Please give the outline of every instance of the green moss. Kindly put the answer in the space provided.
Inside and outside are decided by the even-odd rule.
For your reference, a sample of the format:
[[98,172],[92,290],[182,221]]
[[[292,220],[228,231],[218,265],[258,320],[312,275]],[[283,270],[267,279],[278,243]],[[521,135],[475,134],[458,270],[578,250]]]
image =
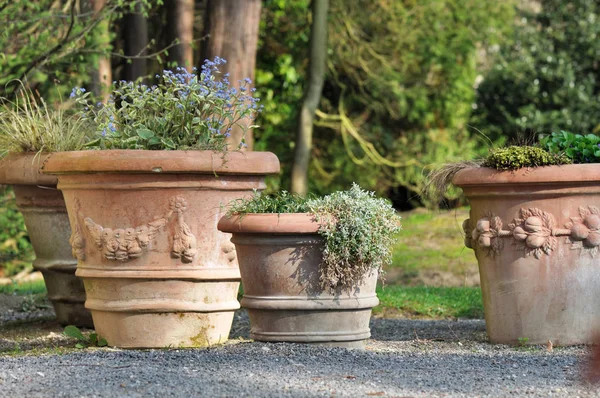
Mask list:
[[573,162],[563,154],[552,154],[541,148],[532,146],[508,146],[510,147],[501,148],[491,151],[483,165],[485,167],[491,167],[500,170],[513,170],[525,167],[536,167],[553,165],[569,164]]

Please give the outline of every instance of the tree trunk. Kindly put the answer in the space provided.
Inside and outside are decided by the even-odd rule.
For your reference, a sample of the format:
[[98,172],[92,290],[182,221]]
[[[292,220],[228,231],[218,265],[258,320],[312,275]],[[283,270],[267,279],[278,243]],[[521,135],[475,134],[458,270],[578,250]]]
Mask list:
[[[208,0],[205,15],[205,35],[210,35],[202,47],[202,56],[200,60],[201,65],[205,59],[213,59],[218,56],[228,61],[222,68],[222,73],[230,73],[229,80],[233,86],[239,86],[238,81],[248,78],[254,80],[258,36],[261,8],[261,0]],[[239,128],[234,128],[228,143],[234,148],[237,148],[243,137],[243,131]],[[245,139],[248,149],[252,149],[253,140],[251,132],[247,132]],[[245,123],[251,124],[252,120]]]
[[[97,69],[92,71],[92,93],[103,101],[101,102],[106,102],[109,97],[109,87],[112,81],[112,70],[110,56],[99,55],[97,62]],[[100,22],[95,29],[95,40],[102,50],[106,50],[110,47],[109,20],[105,20]],[[107,1],[105,0],[87,0],[87,8],[93,11],[95,16],[102,11]]]
[[194,21],[194,0],[166,0],[165,5],[167,13],[167,29],[168,43],[170,44],[177,40],[178,44],[169,50],[169,61],[186,68],[191,73],[193,65],[193,53],[192,48]]
[[328,0],[312,0],[311,8],[312,12],[312,22],[309,45],[310,49],[310,55],[307,82],[299,118],[291,180],[291,191],[303,195],[308,192],[308,168],[311,154],[312,144],[313,125],[316,110],[319,104],[324,83],[326,68]]
[[140,4],[136,4],[136,12],[125,15],[123,23],[124,25],[124,50],[126,56],[141,57],[128,60],[125,65],[123,72],[123,80],[134,81],[147,75],[147,59],[143,57],[147,54],[148,34],[147,20],[143,14],[139,12]]

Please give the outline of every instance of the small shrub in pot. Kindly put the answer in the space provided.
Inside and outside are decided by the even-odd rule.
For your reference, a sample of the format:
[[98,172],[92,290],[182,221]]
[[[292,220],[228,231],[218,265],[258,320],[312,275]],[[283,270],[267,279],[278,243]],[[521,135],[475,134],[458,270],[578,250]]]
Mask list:
[[391,246],[395,235],[400,229],[400,219],[389,203],[354,185],[349,191],[337,192],[322,198],[303,198],[283,192],[272,196],[256,195],[250,199],[233,202],[229,207],[227,216],[221,219],[218,229],[232,233],[239,259],[244,291],[242,306],[248,309],[251,321],[251,338],[263,341],[284,341],[328,344],[349,347],[363,347],[366,339],[370,336],[369,325],[371,310],[378,302],[375,292],[377,278],[382,272],[382,267],[391,261]]

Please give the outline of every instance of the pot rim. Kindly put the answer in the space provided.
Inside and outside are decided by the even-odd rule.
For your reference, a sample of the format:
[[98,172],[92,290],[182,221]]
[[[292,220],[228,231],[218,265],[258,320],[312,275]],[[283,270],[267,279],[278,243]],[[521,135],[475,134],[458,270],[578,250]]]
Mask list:
[[50,155],[49,153],[29,152],[24,152],[20,153],[11,153],[0,159],[0,184],[23,185],[35,185],[52,187],[56,187],[57,183],[57,177],[42,174],[41,169],[44,163]]
[[277,156],[270,152],[249,152],[233,151],[227,152],[187,150],[183,151],[123,150],[88,150],[84,151],[58,152],[50,154],[42,167],[42,173],[56,175],[72,174],[113,173],[180,174],[184,173],[221,175],[226,174],[258,175],[279,174],[280,166]]
[[314,215],[310,213],[250,213],[242,216],[238,215],[226,216],[222,217],[219,222],[217,227],[221,232],[252,234],[252,233],[261,234],[317,234],[320,226],[314,219]]
[[600,182],[600,163],[598,164],[573,164],[554,166],[546,166],[530,168],[523,168],[512,171],[500,171],[493,168],[484,167],[463,169],[456,174],[452,180],[452,184],[459,187],[471,186],[509,184],[540,184],[563,183],[583,183]]

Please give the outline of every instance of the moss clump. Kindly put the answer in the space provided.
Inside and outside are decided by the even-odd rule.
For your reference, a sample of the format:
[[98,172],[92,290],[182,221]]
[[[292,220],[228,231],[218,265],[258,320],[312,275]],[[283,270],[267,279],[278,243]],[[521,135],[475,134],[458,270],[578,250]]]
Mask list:
[[553,154],[548,152],[541,148],[532,146],[508,146],[510,147],[501,148],[491,151],[482,166],[494,168],[501,170],[513,170],[525,167],[536,167],[554,165],[569,164],[573,162],[563,154]]

